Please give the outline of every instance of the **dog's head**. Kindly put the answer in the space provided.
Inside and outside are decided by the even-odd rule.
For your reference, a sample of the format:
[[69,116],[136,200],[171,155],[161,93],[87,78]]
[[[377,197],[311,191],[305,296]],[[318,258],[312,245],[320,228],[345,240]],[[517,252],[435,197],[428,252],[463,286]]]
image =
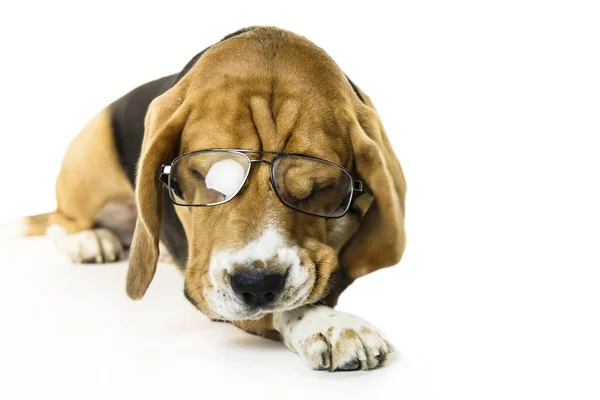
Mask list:
[[[309,155],[339,164],[365,183],[366,195],[361,197],[355,210],[340,218],[328,219],[299,212],[283,204],[272,187],[269,163],[253,163],[245,184],[235,197],[226,203],[210,207],[175,206],[189,243],[189,254],[185,278],[185,293],[192,303],[210,317],[231,320],[257,318],[270,311],[289,309],[318,301],[328,294],[336,284],[331,277],[342,274],[349,281],[377,269],[398,263],[404,249],[404,205],[405,183],[402,171],[369,97],[353,86],[333,60],[322,50],[304,38],[275,28],[257,28],[221,42],[209,49],[174,87],[153,101],[146,116],[145,133],[138,169],[136,196],[139,214],[131,251],[127,290],[130,298],[141,299],[152,280],[157,264],[163,188],[158,179],[162,164],[170,164],[177,156],[199,150],[231,148]],[[302,171],[312,189],[317,178],[309,171]]]

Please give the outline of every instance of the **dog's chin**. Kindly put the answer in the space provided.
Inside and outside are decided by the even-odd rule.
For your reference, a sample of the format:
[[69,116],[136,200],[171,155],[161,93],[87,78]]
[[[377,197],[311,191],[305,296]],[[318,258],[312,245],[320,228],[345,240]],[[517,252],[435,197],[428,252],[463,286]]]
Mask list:
[[261,318],[270,313],[277,311],[278,310],[274,308],[252,307],[238,305],[237,307],[232,307],[228,305],[213,306],[211,318],[213,319],[230,321],[243,320],[256,320]]

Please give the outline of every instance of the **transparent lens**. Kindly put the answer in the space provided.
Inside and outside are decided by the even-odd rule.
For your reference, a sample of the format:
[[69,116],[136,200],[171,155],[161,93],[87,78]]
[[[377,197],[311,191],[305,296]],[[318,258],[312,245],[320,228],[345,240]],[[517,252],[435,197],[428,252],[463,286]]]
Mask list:
[[186,205],[215,205],[230,200],[242,187],[246,178],[250,164],[248,159],[245,155],[233,152],[211,151],[204,151],[186,155],[176,161],[171,168],[169,186],[171,199],[177,204]]
[[300,211],[324,217],[340,217],[345,213],[350,203],[353,189],[351,176],[343,169],[336,165],[322,161],[300,156],[284,156],[276,159],[272,167],[274,187],[282,201],[287,205]]

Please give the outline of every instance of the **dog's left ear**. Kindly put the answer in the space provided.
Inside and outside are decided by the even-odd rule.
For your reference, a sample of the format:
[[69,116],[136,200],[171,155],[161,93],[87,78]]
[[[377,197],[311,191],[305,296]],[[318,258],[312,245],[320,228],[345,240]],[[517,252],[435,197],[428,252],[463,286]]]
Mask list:
[[352,84],[361,102],[356,99],[355,114],[356,120],[351,129],[351,140],[354,153],[356,170],[374,196],[374,201],[362,219],[358,231],[345,245],[340,254],[340,263],[352,280],[381,268],[394,265],[400,261],[405,248],[404,209],[406,184],[401,166],[395,155],[386,133],[370,98]]
[[144,295],[155,274],[159,253],[159,240],[162,212],[162,184],[158,181],[161,165],[170,163],[176,156],[186,115],[181,104],[181,97],[176,86],[158,97],[150,105],[145,120],[144,135],[137,173],[136,184],[136,202],[138,214],[130,252],[129,266],[127,275],[126,290],[131,299],[141,299]]

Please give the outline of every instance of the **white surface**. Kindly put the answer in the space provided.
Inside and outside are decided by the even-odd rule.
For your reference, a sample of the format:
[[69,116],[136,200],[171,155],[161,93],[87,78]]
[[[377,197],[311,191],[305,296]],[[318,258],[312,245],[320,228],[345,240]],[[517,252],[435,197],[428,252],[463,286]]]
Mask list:
[[0,388],[15,398],[27,393],[91,396],[117,398],[133,393],[145,398],[285,398],[345,398],[599,399],[600,353],[600,195],[599,191],[600,81],[600,15],[597,1],[532,1],[298,2],[179,2],[134,4],[107,0],[100,2],[3,2],[0,6],[0,37],[2,41],[0,159],[15,172],[3,175],[0,218],[52,210],[54,179],[67,143],[100,108],[142,82],[180,70],[193,55],[233,30],[252,24],[274,24],[303,34],[328,51],[350,77],[373,98],[405,170],[408,182],[407,216],[408,242],[406,257],[398,267],[361,279],[342,296],[341,310],[359,314],[382,328],[402,355],[389,368],[369,373],[326,374],[307,371],[298,358],[279,345],[252,337],[227,325],[209,323],[182,299],[179,274],[163,267],[141,303],[130,302],[124,295],[124,264],[105,267],[72,266],[56,255],[44,240],[2,242]]
[[[124,292],[126,264],[92,265],[74,265],[54,250],[48,238],[0,241],[0,249],[6,269],[0,282],[3,326],[0,347],[0,379],[3,392],[14,393],[10,398],[29,398],[34,395],[45,397],[83,398],[124,398],[126,394],[139,395],[143,393],[151,398],[198,395],[202,399],[202,392],[213,392],[221,398],[265,398],[283,396],[294,398],[344,396],[348,398],[362,398],[367,395],[378,398],[393,390],[410,398],[424,398],[431,390],[430,380],[431,368],[421,317],[410,304],[419,301],[421,295],[411,288],[410,269],[388,270],[375,280],[366,280],[363,290],[357,287],[338,308],[365,315],[385,332],[398,347],[388,366],[371,372],[333,373],[310,370],[299,357],[280,343],[250,335],[229,324],[211,322],[191,306],[182,295],[182,277],[175,267],[162,263],[145,298],[138,302],[131,301]],[[372,292],[385,281],[386,275],[399,283],[400,296],[388,290],[376,298],[361,299],[361,292]],[[387,309],[375,307],[382,302],[395,303]],[[391,318],[386,315],[392,307],[395,313]]]

